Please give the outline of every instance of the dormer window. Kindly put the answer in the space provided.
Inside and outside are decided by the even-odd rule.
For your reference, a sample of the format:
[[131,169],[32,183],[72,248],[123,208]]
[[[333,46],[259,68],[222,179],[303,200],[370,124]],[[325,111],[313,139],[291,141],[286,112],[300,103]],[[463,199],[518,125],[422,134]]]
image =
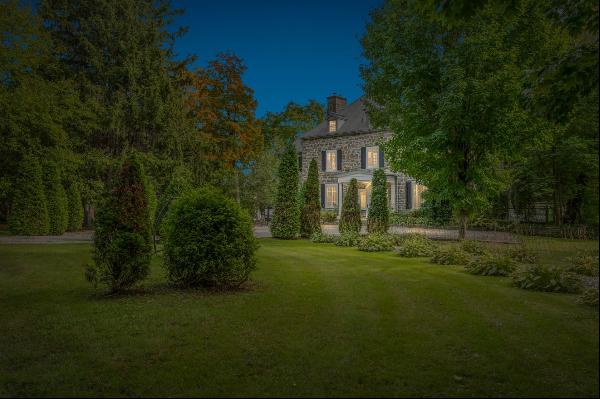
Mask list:
[[330,120],[329,123],[329,132],[336,132],[337,130],[337,120]]

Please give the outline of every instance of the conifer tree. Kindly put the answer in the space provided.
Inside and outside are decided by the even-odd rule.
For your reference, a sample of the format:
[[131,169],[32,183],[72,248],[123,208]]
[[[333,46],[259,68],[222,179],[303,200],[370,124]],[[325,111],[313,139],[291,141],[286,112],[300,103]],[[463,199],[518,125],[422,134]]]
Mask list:
[[302,237],[311,237],[313,234],[321,231],[320,222],[320,205],[318,171],[316,162],[313,158],[310,163],[307,178],[304,184],[303,195],[303,200],[301,218],[301,233]]
[[67,229],[69,219],[68,212],[68,202],[66,193],[62,181],[60,169],[57,163],[53,161],[50,161],[45,164],[45,191],[49,222],[49,235],[62,235]]
[[273,238],[292,239],[296,238],[299,232],[300,224],[300,214],[298,204],[298,162],[295,150],[292,145],[288,145],[286,150],[281,160],[278,174],[279,180],[276,202],[272,222],[270,227]]
[[19,165],[17,178],[15,184],[11,209],[8,220],[9,229],[12,234],[19,235],[46,235],[49,231],[49,224],[47,207],[42,178],[42,172],[38,159],[31,155],[26,155],[22,159]]
[[387,200],[387,187],[385,174],[383,169],[376,169],[373,174],[372,185],[371,204],[369,209],[367,227],[369,233],[386,233],[389,225],[389,212]]
[[361,225],[361,213],[358,195],[358,189],[357,180],[352,178],[347,192],[344,198],[340,219],[339,228],[340,233],[360,233]]
[[77,182],[72,179],[68,184],[67,189],[68,211],[68,222],[67,231],[77,231],[81,230],[83,222],[84,212],[82,203],[81,194],[79,190]]

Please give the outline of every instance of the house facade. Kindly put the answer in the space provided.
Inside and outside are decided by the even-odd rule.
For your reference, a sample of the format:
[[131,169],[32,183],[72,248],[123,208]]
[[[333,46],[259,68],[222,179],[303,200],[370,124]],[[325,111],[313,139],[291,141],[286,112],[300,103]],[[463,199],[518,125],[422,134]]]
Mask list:
[[327,108],[326,119],[313,129],[305,133],[296,141],[302,180],[306,179],[310,162],[315,159],[319,168],[319,180],[321,188],[321,205],[323,210],[334,211],[340,214],[344,196],[353,177],[358,181],[360,207],[365,215],[368,211],[371,198],[371,183],[374,170],[381,168],[385,171],[388,191],[388,203],[391,210],[399,213],[420,208],[425,187],[416,183],[415,179],[401,173],[391,172],[380,145],[390,139],[392,132],[373,129],[370,124],[363,97],[349,104],[344,97],[334,95],[327,98]]

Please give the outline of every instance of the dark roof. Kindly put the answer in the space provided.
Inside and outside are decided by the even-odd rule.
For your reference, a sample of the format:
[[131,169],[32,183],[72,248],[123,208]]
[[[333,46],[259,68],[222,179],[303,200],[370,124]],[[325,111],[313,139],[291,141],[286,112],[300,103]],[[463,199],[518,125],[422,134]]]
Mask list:
[[365,98],[363,96],[346,106],[346,107],[339,115],[337,131],[335,132],[329,132],[329,125],[327,120],[322,122],[311,130],[304,133],[301,137],[302,139],[306,139],[344,135],[366,133],[374,131],[370,125],[369,118],[365,106]]

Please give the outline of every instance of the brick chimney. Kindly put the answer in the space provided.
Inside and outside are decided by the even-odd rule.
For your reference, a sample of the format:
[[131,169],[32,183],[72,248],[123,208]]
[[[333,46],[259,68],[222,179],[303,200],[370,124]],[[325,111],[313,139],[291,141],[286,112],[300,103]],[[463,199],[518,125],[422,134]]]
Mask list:
[[337,116],[340,115],[346,106],[347,101],[344,97],[339,96],[334,92],[331,96],[327,97],[327,119],[330,120],[338,119]]

